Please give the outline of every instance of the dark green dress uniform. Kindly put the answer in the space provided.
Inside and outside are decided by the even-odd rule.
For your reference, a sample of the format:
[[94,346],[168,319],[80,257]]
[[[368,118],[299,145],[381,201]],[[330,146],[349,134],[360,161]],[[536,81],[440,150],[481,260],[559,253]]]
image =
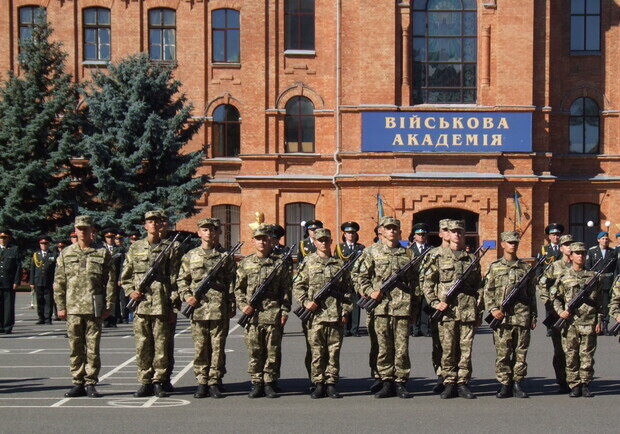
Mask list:
[[[21,279],[21,262],[17,246],[8,245],[5,247],[0,247],[0,333],[11,334],[15,321],[15,292],[13,286],[19,284]],[[9,231],[0,231],[0,235],[7,238],[11,235]]]
[[[302,262],[305,257],[310,254],[316,252],[316,247],[313,242],[308,236],[299,242],[299,252],[298,263]],[[312,230],[323,227],[323,223],[319,220],[312,219],[306,222],[305,226],[306,230]]]
[[[33,254],[33,264],[30,275],[30,285],[34,285],[37,301],[37,312],[39,320],[37,324],[52,324],[53,300],[53,282],[57,256],[48,249],[47,251],[39,250]],[[47,242],[49,245],[49,239],[45,239]],[[40,242],[45,241],[42,238]]]

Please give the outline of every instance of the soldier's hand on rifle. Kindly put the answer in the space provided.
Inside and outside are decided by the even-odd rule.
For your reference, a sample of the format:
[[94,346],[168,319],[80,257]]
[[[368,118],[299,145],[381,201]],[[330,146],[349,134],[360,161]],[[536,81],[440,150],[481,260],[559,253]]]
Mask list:
[[249,316],[253,315],[254,311],[254,307],[253,309],[252,306],[248,305],[242,309],[242,311],[245,315]]
[[65,320],[67,315],[67,311],[65,310],[59,310],[57,313],[58,317],[62,320]]
[[443,311],[447,309],[448,308],[448,304],[447,303],[442,301],[435,307],[436,310]]
[[140,292],[136,291],[134,291],[129,294],[130,298],[137,301],[141,299],[141,295]]
[[505,314],[500,310],[502,309],[496,309],[491,312],[491,313],[495,319],[500,320],[502,320],[505,316]]
[[381,292],[379,291],[374,291],[370,294],[370,298],[377,300],[381,300],[382,296]]
[[102,313],[101,318],[104,319],[108,318],[110,315],[111,314],[110,309],[104,309]]
[[345,315],[343,315],[341,319],[341,323],[342,325],[346,325],[346,324],[348,320],[347,316]]
[[571,315],[568,311],[562,311],[564,312],[560,313],[560,317],[564,319],[570,319]]
[[595,332],[597,335],[601,333],[602,327],[600,322],[599,321],[596,325],[595,330]]
[[236,312],[234,311],[229,311],[227,315],[228,320],[229,319],[232,319],[234,317]]
[[536,328],[537,322],[534,318],[531,323],[531,330],[534,330]]
[[284,327],[287,321],[288,317],[288,316],[283,315],[281,318],[281,326]]
[[195,297],[191,296],[185,302],[193,307],[197,307],[198,305],[198,301]]
[[318,305],[316,302],[312,301],[311,301],[305,305],[306,309],[307,309],[313,312],[317,312],[316,311],[318,307]]

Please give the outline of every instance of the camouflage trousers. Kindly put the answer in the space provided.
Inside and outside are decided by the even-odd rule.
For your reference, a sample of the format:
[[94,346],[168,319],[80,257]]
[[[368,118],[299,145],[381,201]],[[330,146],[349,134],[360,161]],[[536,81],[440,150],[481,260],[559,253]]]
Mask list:
[[471,358],[474,335],[474,322],[450,321],[441,321],[439,324],[439,335],[442,347],[441,370],[444,379],[444,383],[469,383],[471,378],[472,370]]
[[597,342],[597,336],[595,332],[595,326],[577,326],[573,324],[569,324],[562,332],[562,340],[566,357],[566,381],[571,388],[583,383],[587,384],[591,382],[594,375],[594,354],[596,350]]
[[377,369],[377,358],[378,350],[377,335],[375,329],[375,316],[371,314],[367,314],[366,321],[367,329],[370,341],[369,365],[371,372],[371,377],[377,379],[381,379]]
[[192,321],[191,324],[192,336],[195,348],[194,365],[194,371],[198,384],[209,385],[216,385],[221,383],[222,373],[221,368],[225,362],[224,358],[225,350],[225,323],[228,323],[228,319],[224,320],[214,320]]
[[166,322],[166,330],[168,346],[167,355],[168,355],[167,366],[166,372],[164,377],[164,381],[170,381],[171,376],[174,368],[175,363],[174,354],[174,345],[175,341],[174,337],[176,333],[177,319],[177,315],[175,312],[171,321]]
[[136,343],[136,362],[138,370],[137,375],[138,381],[143,384],[150,384],[165,381],[168,361],[168,350],[169,346],[168,342],[169,334],[167,316],[161,315],[150,315],[136,314],[133,321],[133,325]]
[[432,362],[433,368],[437,376],[441,376],[441,368],[442,350],[441,341],[439,335],[439,330],[438,321],[431,318],[430,321],[432,344]]
[[521,382],[527,374],[527,367],[526,358],[530,342],[530,328],[514,325],[501,324],[493,334],[493,338],[496,349],[496,378],[498,382],[504,385],[509,385],[513,382]]
[[308,329],[308,340],[311,350],[311,381],[315,384],[321,383],[334,384],[338,383],[340,366],[340,353],[342,345],[344,330],[344,326],[339,322],[323,322],[319,323],[312,323]]
[[377,315],[375,318],[375,330],[377,337],[378,350],[377,357],[377,370],[382,381],[388,381],[405,382],[409,379],[411,368],[409,353],[409,330],[410,322],[409,317],[401,317]]
[[100,343],[102,327],[102,318],[96,318],[92,315],[67,315],[67,334],[69,339],[70,351],[70,370],[73,384],[97,384],[101,366],[100,351]]
[[258,325],[251,324],[246,326],[245,331],[245,341],[249,354],[249,365],[248,370],[253,384],[268,383],[278,380],[278,372],[280,360],[280,352],[282,337],[282,327],[278,325],[256,324]]

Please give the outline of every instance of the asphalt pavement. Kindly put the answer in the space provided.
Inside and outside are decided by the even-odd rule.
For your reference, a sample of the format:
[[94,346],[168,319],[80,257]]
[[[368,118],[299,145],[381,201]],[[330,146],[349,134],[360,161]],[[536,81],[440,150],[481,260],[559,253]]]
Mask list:
[[407,385],[414,397],[406,400],[395,398],[379,400],[371,396],[368,390],[371,383],[368,364],[369,340],[367,336],[345,338],[341,355],[341,379],[339,387],[344,399],[310,399],[304,364],[305,345],[299,321],[293,314],[285,329],[281,386],[285,390],[279,399],[249,399],[248,357],[243,338],[243,331],[233,318],[227,346],[227,374],[224,379],[226,393],[223,399],[194,399],[193,346],[188,321],[180,315],[175,342],[175,368],[172,382],[177,390],[168,398],[133,398],[132,394],[139,386],[136,377],[134,338],[131,324],[120,324],[118,328],[104,329],[101,345],[102,367],[98,389],[104,396],[100,398],[64,398],[64,394],[71,386],[68,364],[68,345],[64,322],[55,322],[51,325],[35,325],[37,313],[29,308],[29,294],[19,293],[17,297],[17,321],[12,335],[0,335],[0,433],[70,433],[237,432],[356,432],[406,432],[419,431],[444,433],[529,432],[581,432],[618,433],[617,410],[620,405],[620,374],[617,361],[620,345],[616,337],[599,337],[595,368],[594,399],[574,398],[557,394],[551,362],[553,345],[542,327],[534,331],[528,356],[529,372],[524,384],[531,397],[527,399],[498,399],[494,396],[498,388],[494,372],[495,351],[490,330],[485,325],[478,330],[474,344],[472,391],[478,396],[475,400],[454,399],[442,400],[430,391],[436,380],[431,364],[431,338],[411,337],[412,378]]

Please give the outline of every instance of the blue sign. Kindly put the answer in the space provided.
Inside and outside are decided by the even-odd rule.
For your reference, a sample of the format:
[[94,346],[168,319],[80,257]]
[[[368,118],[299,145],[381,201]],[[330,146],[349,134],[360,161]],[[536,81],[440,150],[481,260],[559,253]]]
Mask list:
[[362,151],[367,152],[526,152],[532,152],[532,114],[528,112],[362,112]]

